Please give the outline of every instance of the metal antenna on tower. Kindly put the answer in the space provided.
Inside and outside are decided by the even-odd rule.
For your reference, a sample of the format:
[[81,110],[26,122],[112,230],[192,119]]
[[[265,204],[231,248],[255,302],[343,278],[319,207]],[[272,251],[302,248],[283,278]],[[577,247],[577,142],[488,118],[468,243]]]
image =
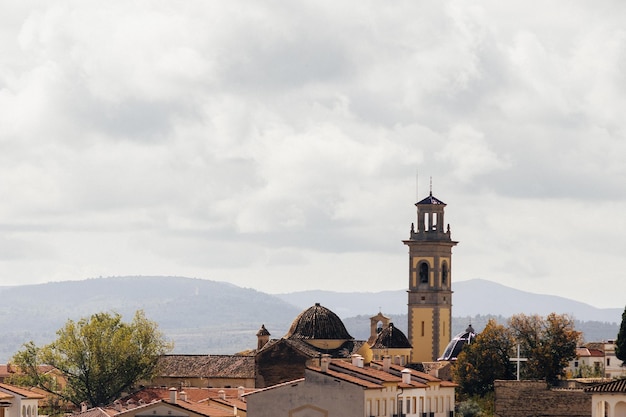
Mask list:
[[416,167],[416,181],[415,186],[416,196],[416,200],[414,201],[419,201],[418,184],[419,186],[418,175],[418,170]]
[[432,196],[432,176],[430,176],[430,196]]

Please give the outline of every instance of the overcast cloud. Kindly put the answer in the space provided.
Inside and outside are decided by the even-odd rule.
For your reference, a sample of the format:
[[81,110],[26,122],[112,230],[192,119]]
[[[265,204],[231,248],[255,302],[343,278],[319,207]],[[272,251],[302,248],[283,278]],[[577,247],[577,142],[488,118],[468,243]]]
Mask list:
[[0,283],[10,285],[121,275],[177,275],[224,281],[273,293],[310,289],[374,291],[405,288],[408,282],[406,239],[415,216],[414,201],[427,195],[432,176],[433,194],[448,204],[446,218],[459,245],[454,249],[453,280],[483,278],[528,291],[561,295],[602,307],[623,307],[626,263],[626,28],[626,4],[619,2],[558,1],[540,5],[521,1],[297,1],[42,1],[6,0],[0,14]]

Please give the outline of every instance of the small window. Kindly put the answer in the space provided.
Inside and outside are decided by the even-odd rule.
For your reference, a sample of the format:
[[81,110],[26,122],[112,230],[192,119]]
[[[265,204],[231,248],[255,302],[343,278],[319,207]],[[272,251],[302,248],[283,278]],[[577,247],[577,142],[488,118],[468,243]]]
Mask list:
[[428,264],[425,262],[420,263],[419,272],[420,283],[428,283],[429,281],[429,271]]
[[442,277],[441,279],[443,287],[448,285],[448,266],[447,262],[444,261],[442,265]]

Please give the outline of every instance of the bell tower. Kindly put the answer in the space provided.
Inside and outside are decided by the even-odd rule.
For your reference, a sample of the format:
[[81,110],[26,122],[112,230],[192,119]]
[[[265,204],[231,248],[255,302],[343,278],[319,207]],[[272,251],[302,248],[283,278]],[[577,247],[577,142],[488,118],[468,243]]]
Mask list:
[[410,238],[402,242],[409,247],[408,327],[408,337],[412,347],[411,362],[428,362],[435,361],[440,357],[451,338],[451,300],[452,296],[451,281],[451,261],[452,247],[459,243],[451,240],[449,224],[444,230],[444,211],[446,204],[433,196],[431,190],[430,195],[415,204],[417,208],[417,231],[414,224],[411,225]]

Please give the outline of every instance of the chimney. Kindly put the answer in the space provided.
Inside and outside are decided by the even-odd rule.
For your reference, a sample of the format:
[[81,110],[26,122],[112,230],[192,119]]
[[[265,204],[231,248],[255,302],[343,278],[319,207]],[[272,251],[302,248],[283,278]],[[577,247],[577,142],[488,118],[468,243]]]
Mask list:
[[406,384],[411,384],[411,371],[408,369],[406,368],[401,371],[402,375],[402,382]]
[[321,370],[322,372],[327,373],[329,368],[329,364],[331,360],[331,358],[329,354],[323,354],[321,358],[320,364]]
[[87,403],[84,401],[80,403],[81,407],[81,413],[85,413],[88,409]]
[[243,396],[245,392],[245,388],[243,386],[239,386],[238,389],[238,399],[242,399]]
[[180,397],[181,401],[183,401],[187,402],[187,393],[185,391],[181,391],[180,393]]
[[389,372],[391,363],[391,358],[389,355],[385,355],[384,357],[383,355],[383,371],[385,372]]
[[122,410],[122,405],[120,400],[115,400],[113,404],[114,404],[114,409],[119,412],[123,411]]
[[361,355],[357,354],[353,354],[352,357],[352,365],[362,368],[364,363],[364,359]]
[[227,399],[226,398],[226,394],[224,390],[219,390],[218,393],[219,398],[223,400]]
[[169,402],[172,404],[177,404],[177,389],[173,387],[169,389]]

